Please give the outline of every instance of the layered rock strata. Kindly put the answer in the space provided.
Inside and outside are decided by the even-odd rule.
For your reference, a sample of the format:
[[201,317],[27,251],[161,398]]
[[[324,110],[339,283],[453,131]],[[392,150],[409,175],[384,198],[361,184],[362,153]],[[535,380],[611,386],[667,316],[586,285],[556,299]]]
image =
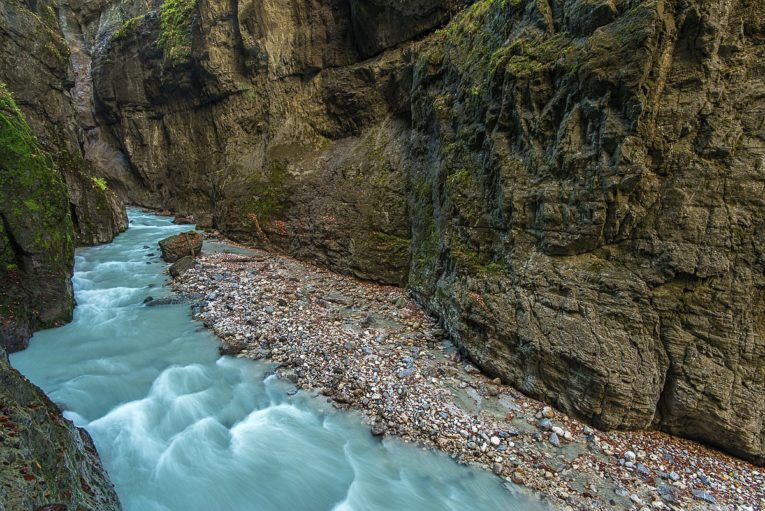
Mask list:
[[99,111],[130,163],[131,173],[118,186],[131,201],[194,215],[239,240],[254,241],[365,279],[408,284],[420,301],[441,318],[452,337],[485,371],[602,428],[657,428],[714,444],[759,463],[765,462],[763,270],[763,58],[765,34],[763,4],[752,0],[481,0],[458,12],[458,2],[271,0],[266,1],[168,0],[149,13],[128,2],[89,15],[94,44],[93,80]]

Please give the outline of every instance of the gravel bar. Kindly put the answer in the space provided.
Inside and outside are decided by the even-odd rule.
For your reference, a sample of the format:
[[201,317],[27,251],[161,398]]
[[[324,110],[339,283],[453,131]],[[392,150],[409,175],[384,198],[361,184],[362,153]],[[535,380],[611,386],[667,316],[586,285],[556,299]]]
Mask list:
[[596,430],[482,374],[446,337],[444,331],[401,288],[372,284],[265,251],[248,250],[246,254],[217,253],[203,256],[195,267],[173,282],[177,292],[193,297],[192,314],[221,338],[221,353],[276,363],[278,375],[294,382],[298,388],[320,392],[337,407],[362,411],[374,435],[390,435],[449,453],[457,462],[481,465],[506,480],[510,491],[536,494],[557,509],[667,509],[674,510],[703,509],[748,510],[765,509],[765,476],[762,469],[704,446],[658,432],[605,432]]

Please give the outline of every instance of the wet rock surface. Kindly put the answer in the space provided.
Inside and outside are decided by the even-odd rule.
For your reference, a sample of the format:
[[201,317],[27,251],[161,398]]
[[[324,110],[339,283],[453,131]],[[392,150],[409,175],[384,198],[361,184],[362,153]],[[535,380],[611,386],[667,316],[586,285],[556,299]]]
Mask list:
[[278,374],[304,389],[324,394],[339,408],[359,409],[369,420],[371,435],[393,435],[450,453],[457,461],[478,463],[510,482],[539,493],[560,509],[709,509],[711,496],[721,509],[755,509],[765,504],[765,475],[747,463],[690,442],[657,432],[607,433],[588,426],[484,375],[446,339],[446,333],[399,288],[365,283],[281,256],[251,251],[247,255],[219,254],[202,256],[198,265],[173,282],[178,293],[199,296],[192,303],[192,313],[222,339],[221,353],[276,362]]
[[0,508],[7,510],[32,510],[43,509],[58,510],[116,511],[121,509],[115,491],[101,465],[94,445],[88,433],[63,418],[60,411],[41,390],[30,383],[9,365],[4,349],[0,349],[0,487]]

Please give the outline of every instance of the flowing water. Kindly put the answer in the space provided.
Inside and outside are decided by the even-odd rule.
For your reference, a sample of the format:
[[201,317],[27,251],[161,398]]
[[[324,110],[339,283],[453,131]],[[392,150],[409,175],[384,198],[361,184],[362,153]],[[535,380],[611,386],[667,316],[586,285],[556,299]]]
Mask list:
[[532,509],[537,507],[511,496],[493,475],[455,464],[450,458],[390,439],[377,441],[355,415],[333,411],[330,404],[295,389],[269,374],[270,366],[263,363],[218,356],[216,339],[191,319],[188,305],[143,306],[147,295],[157,298],[171,294],[165,285],[165,264],[158,260],[156,242],[189,226],[174,226],[169,219],[131,210],[131,228],[110,244],[78,251],[73,282],[78,304],[72,324],[36,334],[27,350],[12,356],[12,363],[65,410],[66,416],[91,433],[126,511],[347,510],[471,510]]

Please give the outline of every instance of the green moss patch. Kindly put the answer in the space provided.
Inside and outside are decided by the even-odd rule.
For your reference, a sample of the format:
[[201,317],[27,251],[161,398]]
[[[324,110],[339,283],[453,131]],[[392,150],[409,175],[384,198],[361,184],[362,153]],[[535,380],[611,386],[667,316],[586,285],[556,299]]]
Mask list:
[[68,259],[72,251],[72,226],[69,218],[66,188],[51,158],[41,150],[25,118],[5,85],[0,83],[0,190],[1,195],[0,212],[9,225],[17,227],[13,233],[6,233],[7,237],[15,236],[13,242],[18,250],[28,254],[43,253],[44,258],[59,268],[67,268],[70,263]]
[[249,199],[245,201],[244,208],[246,213],[257,222],[261,224],[268,222],[275,216],[282,212],[285,207],[289,194],[287,183],[289,175],[286,164],[282,162],[277,162],[272,164],[261,174],[252,175],[248,184],[250,191]]
[[143,20],[144,16],[138,16],[124,21],[117,30],[113,32],[112,37],[115,40],[123,38],[133,33],[135,33],[138,27],[139,23]]
[[160,27],[159,46],[163,48],[166,59],[174,63],[181,63],[186,62],[191,58],[192,26],[197,14],[198,0],[166,0],[159,9]]

